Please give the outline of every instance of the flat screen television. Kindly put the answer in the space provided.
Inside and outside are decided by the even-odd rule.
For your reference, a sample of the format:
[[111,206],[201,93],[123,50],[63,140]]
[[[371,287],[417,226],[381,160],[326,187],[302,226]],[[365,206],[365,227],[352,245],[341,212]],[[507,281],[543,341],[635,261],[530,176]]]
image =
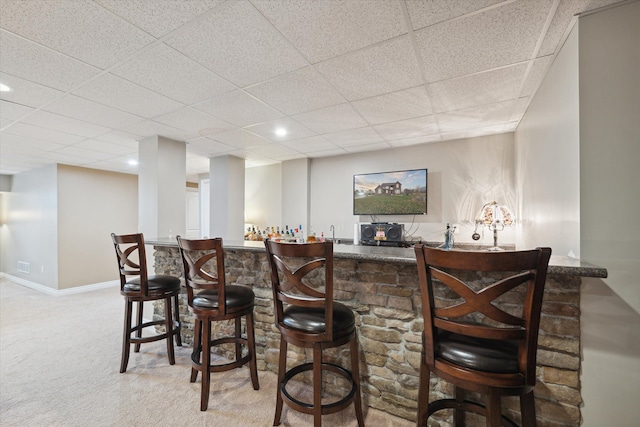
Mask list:
[[414,215],[427,213],[427,169],[415,169],[399,171],[359,174],[353,176],[353,209],[354,215]]

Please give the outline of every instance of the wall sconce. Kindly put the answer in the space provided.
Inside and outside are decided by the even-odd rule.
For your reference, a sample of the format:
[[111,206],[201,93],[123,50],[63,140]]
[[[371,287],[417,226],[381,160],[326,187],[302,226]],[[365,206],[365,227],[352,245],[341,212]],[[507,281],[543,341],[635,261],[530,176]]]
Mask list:
[[494,201],[484,205],[475,219],[476,227],[472,236],[473,240],[479,240],[480,236],[477,231],[478,226],[486,226],[493,231],[493,246],[487,250],[491,251],[498,251],[503,250],[497,245],[498,237],[498,231],[502,231],[505,226],[510,226],[514,224],[515,219],[511,211],[507,206],[498,204],[498,203]]

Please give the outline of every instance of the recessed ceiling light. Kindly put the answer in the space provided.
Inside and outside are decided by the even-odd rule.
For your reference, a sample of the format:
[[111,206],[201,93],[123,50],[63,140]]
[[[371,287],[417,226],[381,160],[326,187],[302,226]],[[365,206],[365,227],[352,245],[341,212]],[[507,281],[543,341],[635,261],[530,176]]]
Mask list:
[[4,84],[0,83],[0,92],[7,92],[11,91],[11,88],[8,86]]
[[287,134],[287,130],[285,128],[279,127],[281,128],[277,128],[275,132],[277,136],[279,136],[281,137],[286,135]]
[[138,161],[133,159],[129,160],[128,159],[128,163],[130,166],[134,166],[138,165]]

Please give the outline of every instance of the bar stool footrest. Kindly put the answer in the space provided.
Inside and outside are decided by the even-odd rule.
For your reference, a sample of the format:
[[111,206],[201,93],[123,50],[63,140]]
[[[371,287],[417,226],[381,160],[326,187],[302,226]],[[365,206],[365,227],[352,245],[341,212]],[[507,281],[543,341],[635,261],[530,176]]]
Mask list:
[[[251,360],[251,354],[249,353],[241,358],[228,363],[211,365],[209,367],[211,372],[222,372],[234,369],[243,366]],[[223,344],[235,344],[239,343],[248,348],[248,341],[246,338],[226,337],[211,340],[210,347],[217,346]],[[200,346],[194,349],[191,356],[193,368],[199,371],[203,371],[203,367],[200,361],[201,357],[202,347]]]
[[[322,362],[320,367],[324,371],[331,371],[347,379],[351,385],[351,389],[346,395],[337,401],[321,405],[321,414],[324,415],[334,413],[343,409],[352,402],[356,393],[357,386],[350,371],[338,365],[330,363]],[[287,405],[300,412],[309,414],[313,414],[314,407],[312,403],[303,402],[290,395],[286,389],[287,383],[295,376],[303,372],[313,370],[313,363],[309,362],[297,366],[287,371],[280,385],[280,392]]]

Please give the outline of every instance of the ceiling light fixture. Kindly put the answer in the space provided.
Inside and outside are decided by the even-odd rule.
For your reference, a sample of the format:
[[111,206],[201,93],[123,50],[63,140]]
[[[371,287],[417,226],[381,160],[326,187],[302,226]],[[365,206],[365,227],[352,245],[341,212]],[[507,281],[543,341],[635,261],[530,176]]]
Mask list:
[[129,160],[128,159],[128,164],[131,166],[136,166],[138,165],[138,161],[133,159]]
[[282,137],[286,135],[287,135],[287,130],[284,128],[280,127],[278,128],[277,128],[275,132],[277,136]]
[[12,90],[10,87],[4,84],[0,83],[0,92],[8,92]]

